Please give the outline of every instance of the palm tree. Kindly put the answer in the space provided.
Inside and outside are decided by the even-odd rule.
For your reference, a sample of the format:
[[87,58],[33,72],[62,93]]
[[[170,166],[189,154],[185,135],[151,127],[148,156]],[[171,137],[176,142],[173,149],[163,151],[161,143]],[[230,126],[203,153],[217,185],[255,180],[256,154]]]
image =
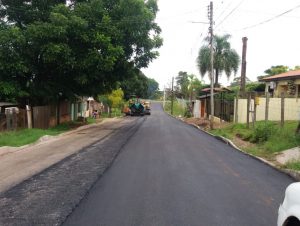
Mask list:
[[[214,86],[218,86],[218,80],[220,76],[224,71],[228,79],[232,73],[236,74],[239,67],[240,61],[240,57],[234,49],[231,49],[231,46],[228,40],[231,36],[227,34],[222,36],[215,35],[213,39],[214,57],[215,82]],[[202,78],[210,69],[210,55],[209,38],[204,39],[208,43],[200,48],[199,53],[197,60],[197,64]]]

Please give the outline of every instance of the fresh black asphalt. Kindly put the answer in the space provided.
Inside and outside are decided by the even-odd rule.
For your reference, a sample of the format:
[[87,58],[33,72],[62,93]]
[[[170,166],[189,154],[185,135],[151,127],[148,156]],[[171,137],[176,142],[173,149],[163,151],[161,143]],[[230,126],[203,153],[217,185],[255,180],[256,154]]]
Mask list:
[[95,184],[86,196],[65,222],[66,226],[86,225],[113,226],[176,226],[191,225],[200,226],[248,226],[269,226],[276,225],[278,207],[283,199],[285,188],[294,181],[284,174],[238,151],[205,133],[191,126],[185,124],[169,116],[163,112],[160,105],[153,104],[152,115],[143,118],[146,119],[123,148],[111,167]]
[[85,148],[52,166],[5,192],[0,194],[0,226],[31,226],[60,225],[72,211],[80,201],[88,192],[93,185],[111,164],[123,146],[135,133],[146,118],[125,118],[126,123],[116,130],[114,124],[102,124],[98,127],[79,131],[82,133],[91,133],[90,136],[94,136],[93,132],[95,129],[113,131],[107,137],[96,142],[90,146]]

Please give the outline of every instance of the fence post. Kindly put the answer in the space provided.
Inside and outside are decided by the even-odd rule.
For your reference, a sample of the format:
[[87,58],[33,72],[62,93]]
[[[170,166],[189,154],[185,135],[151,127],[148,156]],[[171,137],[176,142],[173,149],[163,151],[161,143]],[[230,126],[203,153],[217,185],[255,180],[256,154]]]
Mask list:
[[284,102],[285,98],[284,93],[281,93],[281,126],[283,129],[284,123],[284,112],[285,108],[284,110],[285,104]]
[[28,129],[32,129],[32,113],[31,109],[29,105],[26,105],[27,120],[28,128]]
[[247,96],[247,127],[249,130],[249,119],[250,109],[251,97],[251,93],[248,93]]
[[269,94],[270,93],[266,92],[266,96],[265,111],[265,121],[268,121],[269,107]]
[[257,92],[255,92],[254,95],[254,110],[253,115],[254,113],[253,122],[253,128],[254,128],[256,121],[256,117],[257,105],[256,100],[257,96]]

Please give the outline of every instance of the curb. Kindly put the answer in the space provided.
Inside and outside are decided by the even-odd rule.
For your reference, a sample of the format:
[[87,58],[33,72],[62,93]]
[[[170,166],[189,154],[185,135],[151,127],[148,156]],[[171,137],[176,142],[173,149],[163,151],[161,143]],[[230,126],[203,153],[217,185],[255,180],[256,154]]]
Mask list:
[[235,145],[231,140],[221,136],[217,136],[202,129],[202,128],[195,124],[191,124],[187,123],[182,119],[172,115],[167,112],[166,112],[168,115],[189,125],[196,128],[205,133],[219,140],[235,149],[235,150],[240,152],[244,154],[269,166],[273,168],[282,173],[286,174],[294,179],[294,180],[299,181],[300,181],[300,172],[295,170],[288,169],[284,169],[280,168],[276,165],[271,162],[266,160],[266,159],[253,155],[244,151]]
[[247,152],[246,152],[238,147],[229,139],[221,136],[217,136],[206,131],[202,129],[198,126],[194,124],[189,124],[191,125],[202,131],[211,136],[219,140],[235,149],[235,150],[240,152],[246,155],[263,163],[273,168],[282,173],[286,174],[291,177],[297,181],[300,181],[300,172],[294,170],[288,169],[283,169],[279,167],[273,163],[265,159],[251,154]]

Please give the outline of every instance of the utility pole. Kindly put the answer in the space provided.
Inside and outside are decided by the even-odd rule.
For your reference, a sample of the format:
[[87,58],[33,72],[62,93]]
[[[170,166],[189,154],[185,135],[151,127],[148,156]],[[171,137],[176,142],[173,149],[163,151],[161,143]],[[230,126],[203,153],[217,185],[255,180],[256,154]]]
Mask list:
[[246,77],[246,58],[247,46],[247,42],[248,38],[247,37],[243,37],[242,39],[243,43],[242,56],[242,60],[241,77],[240,92],[244,97],[245,93],[245,89]]
[[171,115],[173,115],[173,109],[174,95],[174,77],[172,77],[172,92],[171,96],[172,94],[171,99]]
[[209,31],[210,35],[210,74],[211,85],[210,88],[210,95],[211,109],[210,128],[213,129],[214,117],[214,68],[213,66],[214,62],[214,58],[213,39],[213,3],[211,0],[208,13],[208,15],[210,23]]

